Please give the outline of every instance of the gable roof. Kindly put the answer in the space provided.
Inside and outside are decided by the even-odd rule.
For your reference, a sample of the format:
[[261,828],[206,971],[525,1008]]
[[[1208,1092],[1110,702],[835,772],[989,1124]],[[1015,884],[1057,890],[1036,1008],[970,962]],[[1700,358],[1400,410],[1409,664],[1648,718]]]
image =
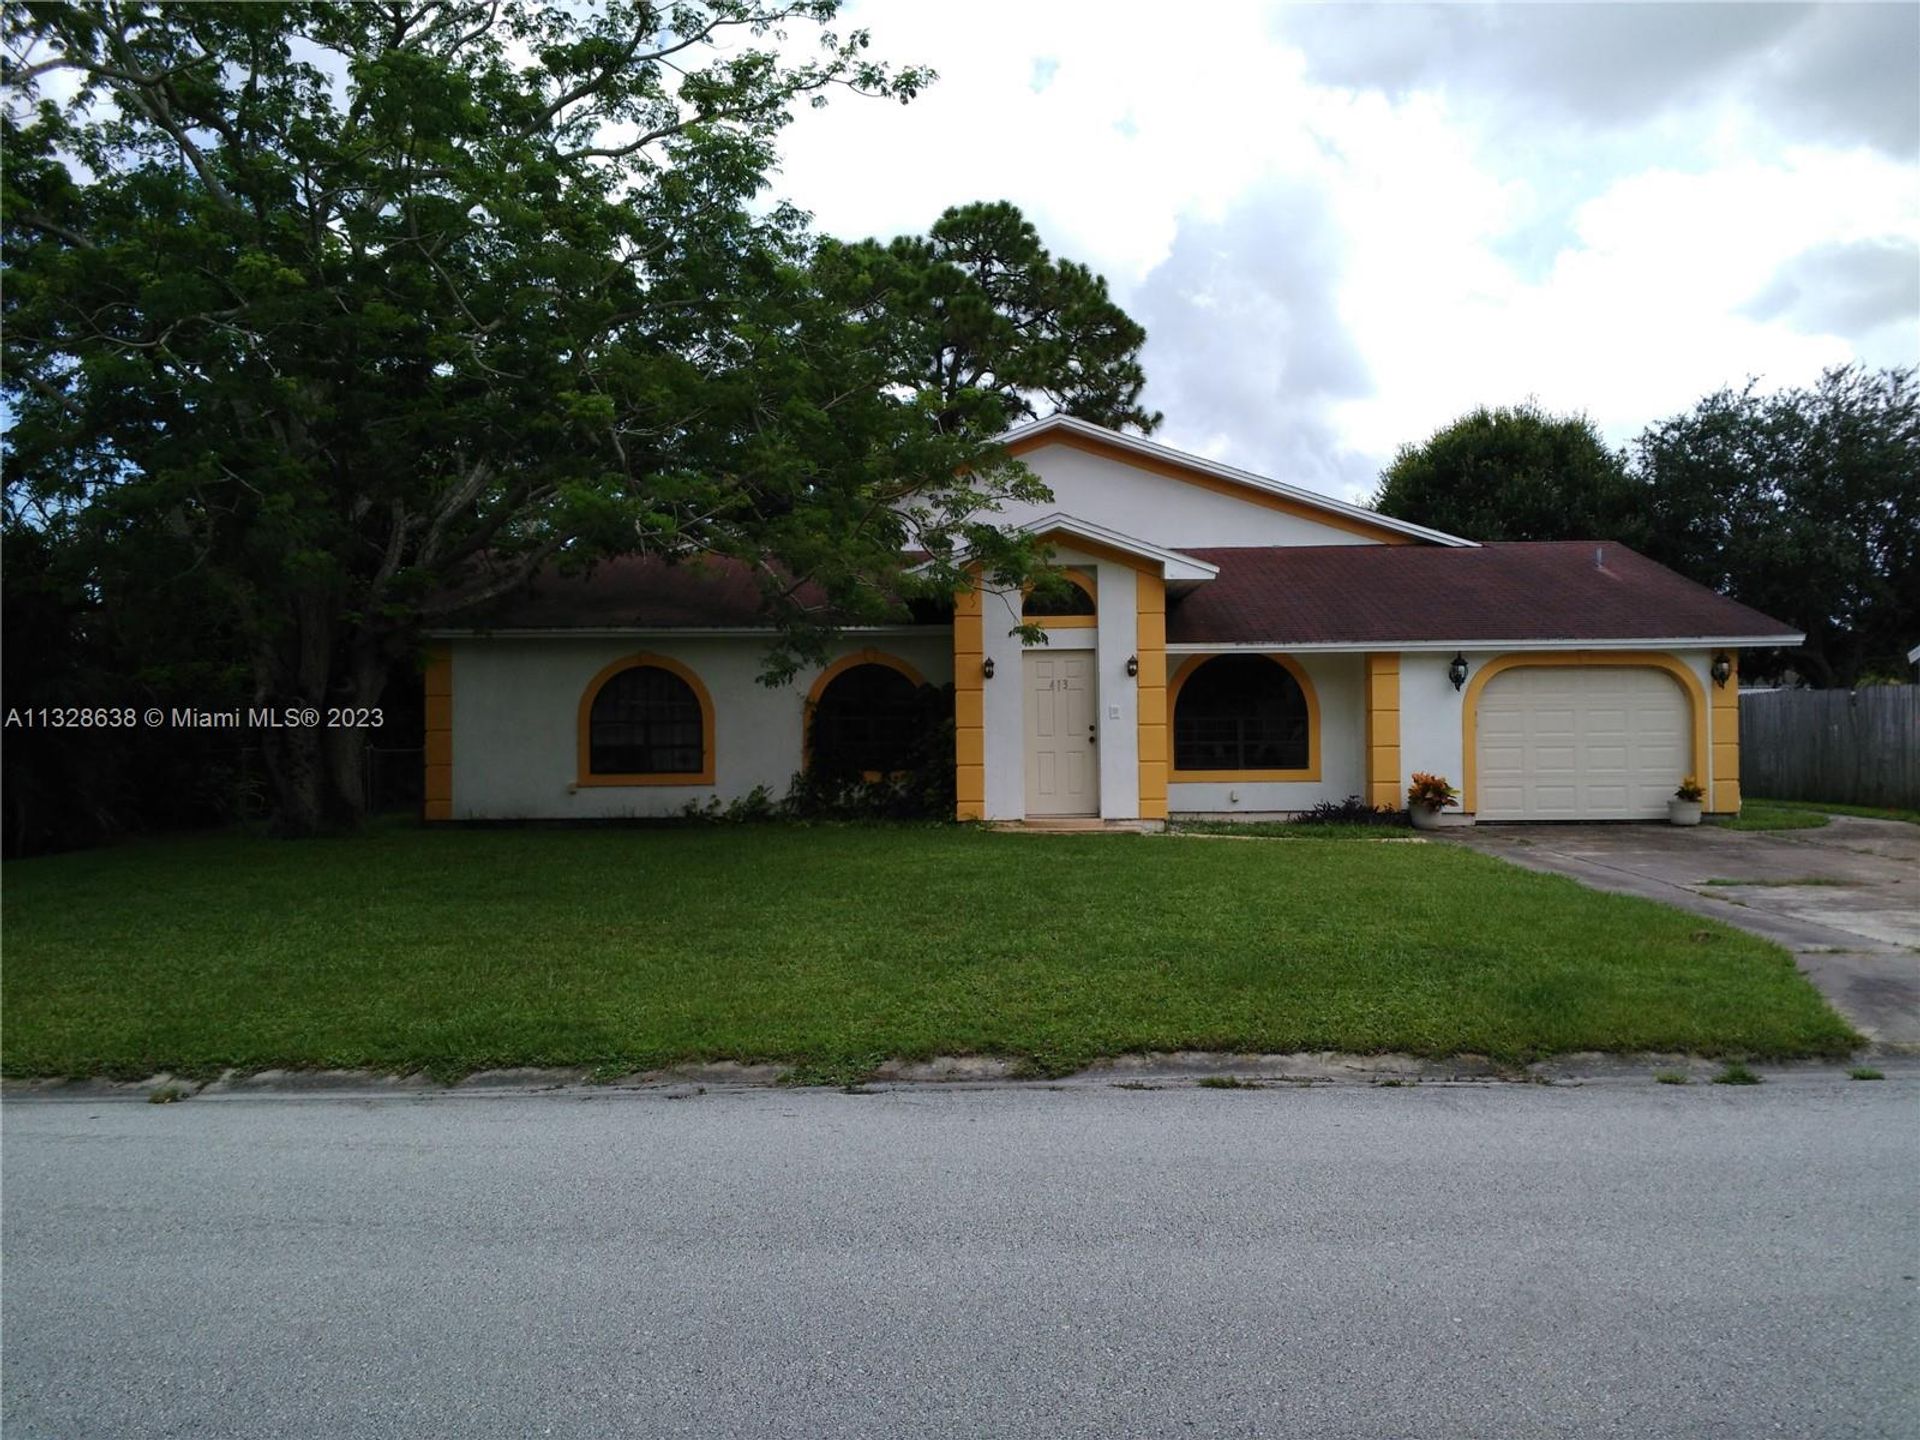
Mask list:
[[1383,646],[1431,645],[1465,649],[1503,643],[1649,641],[1736,645],[1795,645],[1803,634],[1613,542],[1509,542],[1456,550],[1417,546],[1331,546],[1192,549],[1190,556],[1219,566],[1219,576],[1168,605],[1168,645]]
[[1318,493],[1174,449],[1140,437],[1111,430],[1068,415],[1058,414],[1012,429],[999,437],[999,443],[1017,458],[1049,444],[1060,444],[1254,503],[1281,510],[1387,544],[1424,543],[1443,546],[1472,548],[1476,542],[1404,521]]
[[[1218,567],[1195,558],[1195,552],[1170,549],[1063,512],[1053,512],[1018,525],[1017,530],[1047,541],[1060,540],[1070,547],[1097,554],[1103,551],[1135,567],[1163,574],[1169,584],[1194,583],[1213,579]],[[956,555],[964,557],[970,552],[965,544],[956,547]]]

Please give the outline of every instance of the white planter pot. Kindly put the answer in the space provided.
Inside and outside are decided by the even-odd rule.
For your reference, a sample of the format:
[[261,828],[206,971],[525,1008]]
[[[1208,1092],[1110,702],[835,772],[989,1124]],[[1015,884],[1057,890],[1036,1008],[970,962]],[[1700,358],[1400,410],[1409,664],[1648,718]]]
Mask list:
[[1423,805],[1416,804],[1409,807],[1409,817],[1413,827],[1417,830],[1436,830],[1442,827],[1445,818],[1442,811]]
[[1670,823],[1677,826],[1696,826],[1701,823],[1702,813],[1702,801],[1688,801],[1675,798],[1669,800],[1668,809]]

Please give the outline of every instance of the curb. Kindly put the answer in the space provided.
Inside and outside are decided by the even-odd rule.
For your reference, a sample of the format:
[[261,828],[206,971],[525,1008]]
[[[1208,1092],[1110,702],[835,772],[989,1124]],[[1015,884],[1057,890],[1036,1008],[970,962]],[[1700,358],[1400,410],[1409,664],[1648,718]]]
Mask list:
[[[158,1103],[188,1099],[298,1098],[411,1099],[468,1096],[516,1096],[562,1092],[578,1096],[649,1093],[679,1098],[708,1092],[790,1088],[799,1092],[908,1090],[945,1087],[1030,1089],[1301,1088],[1330,1085],[1395,1086],[1655,1084],[1655,1074],[1685,1076],[1685,1084],[1710,1084],[1725,1062],[1679,1053],[1614,1054],[1579,1052],[1519,1067],[1472,1055],[1428,1059],[1401,1054],[1240,1054],[1188,1051],[1116,1056],[1063,1076],[1035,1076],[1028,1062],[1008,1057],[953,1056],[883,1062],[860,1083],[845,1085],[790,1085],[788,1065],[721,1062],[672,1067],[596,1081],[587,1067],[496,1069],[476,1072],[449,1084],[418,1073],[399,1075],[360,1070],[264,1070],[245,1074],[230,1070],[209,1082],[162,1073],[139,1080],[37,1078],[0,1080],[0,1096],[8,1100],[116,1100]],[[1920,1054],[1870,1046],[1850,1059],[1749,1062],[1769,1080],[1846,1078],[1850,1070],[1868,1064],[1894,1078],[1920,1077]]]

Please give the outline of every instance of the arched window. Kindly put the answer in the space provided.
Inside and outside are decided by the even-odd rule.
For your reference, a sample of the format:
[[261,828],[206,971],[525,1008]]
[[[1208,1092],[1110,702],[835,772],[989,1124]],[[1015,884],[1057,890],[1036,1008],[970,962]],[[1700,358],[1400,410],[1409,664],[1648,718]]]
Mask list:
[[1045,622],[1066,620],[1091,625],[1097,612],[1096,599],[1091,580],[1080,571],[1070,569],[1061,573],[1058,583],[1043,590],[1029,589],[1023,603],[1023,619]]
[[1292,667],[1271,656],[1233,655],[1205,659],[1176,679],[1172,722],[1175,779],[1182,773],[1305,772],[1313,766],[1312,732],[1314,704]]
[[713,780],[713,733],[711,704],[704,687],[690,669],[664,657],[637,656],[608,667],[589,685],[582,709],[580,784],[708,784]]
[[808,743],[809,767],[832,776],[885,776],[908,768],[927,725],[926,706],[921,702],[921,679],[901,662],[855,655],[828,669],[810,696]]

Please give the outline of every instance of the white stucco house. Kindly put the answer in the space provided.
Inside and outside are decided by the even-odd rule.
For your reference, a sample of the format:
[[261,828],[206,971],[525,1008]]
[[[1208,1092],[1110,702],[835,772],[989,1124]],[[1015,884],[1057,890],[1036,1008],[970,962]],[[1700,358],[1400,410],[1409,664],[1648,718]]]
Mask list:
[[[1005,442],[1052,490],[1047,505],[1007,508],[1004,522],[1044,536],[1075,583],[1072,599],[1035,616],[1021,595],[980,589],[958,596],[950,618],[849,632],[832,662],[773,690],[756,682],[768,634],[751,581],[728,568],[635,558],[602,565],[586,577],[547,577],[475,629],[439,632],[428,676],[427,818],[438,820],[673,816],[690,801],[733,800],[762,785],[778,796],[819,750],[860,768],[884,771],[905,743],[917,685],[953,686],[958,819],[1006,821],[1079,817],[1142,822],[1182,816],[1276,817],[1351,795],[1398,806],[1413,771],[1442,774],[1460,789],[1463,811],[1482,820],[1659,819],[1684,775],[1702,781],[1711,813],[1740,809],[1737,661],[1741,647],[1799,644],[1798,632],[1610,542],[1477,544],[1064,416],[1016,429]],[[1045,627],[1048,644],[1028,647],[1013,632],[1025,614]]]

